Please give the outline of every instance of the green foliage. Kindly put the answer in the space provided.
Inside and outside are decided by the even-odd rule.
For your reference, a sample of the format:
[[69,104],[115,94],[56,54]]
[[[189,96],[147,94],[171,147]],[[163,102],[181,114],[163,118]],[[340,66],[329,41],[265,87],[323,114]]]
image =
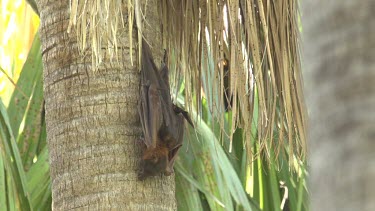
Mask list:
[[42,77],[42,67],[39,35],[34,38],[34,42],[13,93],[7,110],[0,100],[0,132],[1,136],[0,145],[1,152],[0,161],[0,210],[50,210],[51,198],[48,158],[44,118],[42,108],[43,108]]
[[[245,146],[243,140],[243,131],[238,128],[234,134],[233,139],[232,153],[228,151],[229,145],[229,138],[222,134],[218,124],[208,111],[211,102],[202,102],[203,115],[197,117],[195,111],[191,111],[192,116],[197,118],[195,129],[189,128],[186,133],[184,146],[176,163],[176,193],[179,210],[279,210],[284,196],[284,189],[288,189],[288,200],[287,204],[291,210],[307,210],[307,193],[305,181],[307,174],[304,168],[304,162],[295,158],[292,167],[288,166],[290,156],[284,156],[280,152],[278,160],[271,164],[260,153],[257,160],[247,157],[246,150],[250,147],[255,152],[260,149],[254,140],[252,146]],[[39,39],[37,35],[16,87],[7,110],[0,101],[0,210],[51,210],[51,182],[49,174],[48,154],[43,110],[42,77],[42,69]],[[231,117],[231,112],[226,114],[224,125],[227,131],[230,127],[228,121]],[[256,122],[258,111],[257,102],[254,106],[254,117]],[[252,127],[252,136],[256,141],[257,131]],[[280,181],[284,182],[286,188],[280,188]],[[283,148],[288,154],[288,145]],[[204,87],[210,87],[209,83]]]
[[[251,160],[247,156],[246,150],[242,136],[243,131],[239,129],[235,132],[233,143],[233,150],[230,154],[227,149],[229,144],[229,138],[222,137],[219,130],[215,130],[218,126],[208,113],[204,118],[199,117],[194,130],[189,127],[185,139],[185,144],[176,163],[177,198],[180,211],[181,210],[281,210],[280,207],[284,197],[286,201],[283,204],[284,210],[308,210],[307,201],[307,190],[305,182],[306,171],[304,168],[304,161],[294,158],[295,165],[290,168],[287,153],[288,146],[285,146],[285,153],[279,153],[279,158],[275,160],[275,156],[271,150],[271,159],[276,161],[272,163],[259,153],[256,160]],[[259,149],[259,145],[254,144],[251,149],[256,153]],[[254,129],[252,135],[255,139],[258,133]],[[256,102],[254,112],[257,113],[257,104]],[[194,110],[191,114],[194,118],[196,114]],[[219,137],[224,138],[223,142],[219,141]],[[178,103],[184,103],[180,99]],[[207,109],[206,105],[203,110]],[[230,118],[230,114],[226,118]]]

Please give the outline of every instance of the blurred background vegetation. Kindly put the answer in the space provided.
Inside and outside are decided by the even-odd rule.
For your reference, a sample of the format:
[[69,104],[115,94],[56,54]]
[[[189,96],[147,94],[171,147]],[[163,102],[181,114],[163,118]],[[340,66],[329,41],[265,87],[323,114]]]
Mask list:
[[[0,210],[51,210],[51,183],[49,175],[48,153],[46,139],[43,104],[42,65],[39,36],[38,35],[39,18],[24,0],[1,0],[0,25],[0,138]],[[192,130],[188,131],[185,136],[185,144],[176,163],[176,193],[179,210],[308,210],[308,193],[306,185],[306,162],[303,158],[289,154],[287,143],[282,150],[284,153],[267,155],[267,159],[259,152],[255,159],[249,158],[244,146],[242,129],[237,129],[233,137],[233,150],[229,153],[229,139],[222,136],[220,127],[213,119],[210,112],[208,103],[203,100],[201,114],[196,126],[196,131]],[[224,116],[225,124],[229,128],[231,112],[225,112]],[[255,121],[258,114],[257,95],[255,102],[253,114]],[[183,104],[183,86],[180,90],[179,102]],[[258,134],[254,126],[251,132],[252,137],[256,138]],[[256,153],[259,149],[259,144],[254,143],[252,151]],[[280,137],[276,128],[273,137]]]

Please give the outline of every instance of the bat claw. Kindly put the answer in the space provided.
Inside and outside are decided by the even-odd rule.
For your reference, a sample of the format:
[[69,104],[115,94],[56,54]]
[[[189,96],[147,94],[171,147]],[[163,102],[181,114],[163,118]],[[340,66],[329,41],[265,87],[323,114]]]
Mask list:
[[165,48],[164,50],[163,63],[166,64],[167,62],[167,51]]

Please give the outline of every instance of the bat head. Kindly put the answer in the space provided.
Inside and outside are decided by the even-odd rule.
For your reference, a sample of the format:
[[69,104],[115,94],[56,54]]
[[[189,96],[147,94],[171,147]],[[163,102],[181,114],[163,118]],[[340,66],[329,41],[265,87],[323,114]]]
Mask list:
[[140,180],[144,180],[145,178],[150,176],[154,176],[160,173],[165,171],[167,167],[168,162],[168,158],[166,157],[154,157],[150,159],[143,160],[142,166],[142,170],[139,174],[138,177]]
[[165,171],[168,167],[168,149],[163,147],[164,148],[157,148],[149,149],[145,151],[143,157],[141,167],[142,168],[138,175],[139,180],[144,180],[146,177],[153,176]]

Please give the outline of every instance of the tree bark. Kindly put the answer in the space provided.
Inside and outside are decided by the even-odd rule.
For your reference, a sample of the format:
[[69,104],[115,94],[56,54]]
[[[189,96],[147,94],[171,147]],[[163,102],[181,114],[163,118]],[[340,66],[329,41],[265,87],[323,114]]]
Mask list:
[[310,0],[303,2],[304,62],[304,76],[308,109],[310,118],[310,138],[311,184],[312,210],[352,210],[370,211],[375,210],[375,167],[374,163],[375,159],[375,84],[375,21],[373,13],[375,9],[375,2],[371,0],[358,1],[354,0],[332,1]]
[[[139,73],[136,66],[131,66],[127,23],[119,40],[119,63],[110,63],[109,58],[105,58],[98,71],[93,74],[91,66],[91,53],[89,49],[84,56],[78,54],[77,41],[73,31],[70,35],[66,32],[69,21],[69,0],[40,0],[39,5],[41,17],[41,25],[40,32],[42,44],[44,72],[44,87],[47,129],[47,136],[50,158],[52,185],[52,210],[80,209],[113,210],[176,210],[174,178],[161,176],[148,179],[143,182],[137,181],[137,174],[141,153],[141,147],[140,138],[142,133],[137,110],[137,105],[139,94]],[[148,1],[149,6],[147,10],[150,21],[156,29],[158,24],[157,13],[156,1]],[[160,43],[160,36],[156,30],[145,29],[145,33],[149,33],[149,42],[153,44]],[[154,48],[155,58],[161,58],[162,49]],[[134,65],[137,65],[135,49],[133,49]],[[124,4],[124,15],[128,12]]]

